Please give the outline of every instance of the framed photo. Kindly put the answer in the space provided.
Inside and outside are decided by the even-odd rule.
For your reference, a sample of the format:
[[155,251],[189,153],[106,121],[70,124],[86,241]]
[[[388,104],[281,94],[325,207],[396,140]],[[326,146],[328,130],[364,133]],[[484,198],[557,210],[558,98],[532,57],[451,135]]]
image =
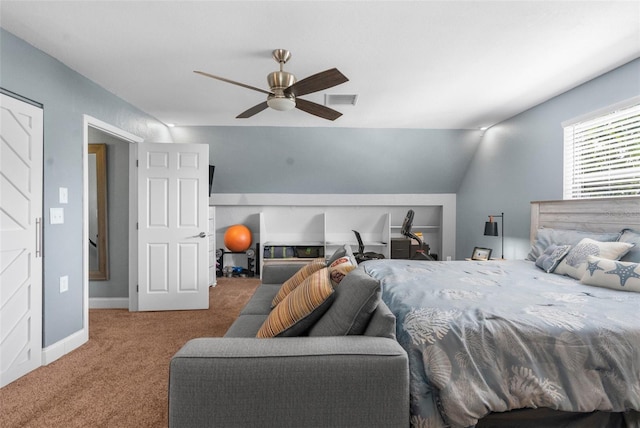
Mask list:
[[489,260],[492,252],[492,249],[489,248],[475,247],[471,258],[473,260],[485,261]]

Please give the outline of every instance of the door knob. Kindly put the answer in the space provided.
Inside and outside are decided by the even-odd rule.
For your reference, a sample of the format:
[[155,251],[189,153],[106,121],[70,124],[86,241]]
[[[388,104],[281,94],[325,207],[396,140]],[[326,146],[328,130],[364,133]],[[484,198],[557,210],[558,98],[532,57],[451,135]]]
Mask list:
[[204,238],[208,235],[204,232],[201,232],[197,235],[191,237],[193,238]]

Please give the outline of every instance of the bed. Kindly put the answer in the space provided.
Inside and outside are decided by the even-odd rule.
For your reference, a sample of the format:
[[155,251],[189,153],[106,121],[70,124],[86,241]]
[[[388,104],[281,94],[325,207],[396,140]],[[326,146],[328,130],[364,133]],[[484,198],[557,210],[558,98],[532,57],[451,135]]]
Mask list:
[[[397,317],[397,339],[409,355],[411,386],[411,421],[413,427],[427,428],[444,427],[556,426],[571,427],[640,427],[640,292],[629,291],[640,281],[640,267],[627,260],[619,273],[610,273],[619,267],[612,260],[630,256],[634,241],[620,242],[622,233],[637,240],[640,229],[640,198],[532,202],[531,207],[532,251],[527,260],[430,262],[402,260],[367,261],[363,268],[382,283],[382,298]],[[562,256],[553,261],[556,271],[571,268],[569,261],[579,256],[589,260],[576,276],[584,280],[591,268],[593,275],[603,275],[605,270],[596,267],[614,263],[606,276],[618,278],[623,288],[587,285],[572,277],[543,270],[539,256],[546,251],[565,246]],[[601,254],[584,253],[591,239],[599,244]],[[617,254],[609,255],[604,249],[616,248]]]

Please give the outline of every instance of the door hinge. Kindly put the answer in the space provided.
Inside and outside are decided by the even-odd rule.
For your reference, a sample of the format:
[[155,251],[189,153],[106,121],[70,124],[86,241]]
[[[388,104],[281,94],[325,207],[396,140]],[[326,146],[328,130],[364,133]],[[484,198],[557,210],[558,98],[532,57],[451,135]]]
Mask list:
[[139,286],[137,283],[136,288],[136,292],[139,292]]
[[136,230],[140,229],[139,228],[139,224],[137,221],[136,226]]
[[139,167],[139,161],[140,160],[136,159],[136,167]]

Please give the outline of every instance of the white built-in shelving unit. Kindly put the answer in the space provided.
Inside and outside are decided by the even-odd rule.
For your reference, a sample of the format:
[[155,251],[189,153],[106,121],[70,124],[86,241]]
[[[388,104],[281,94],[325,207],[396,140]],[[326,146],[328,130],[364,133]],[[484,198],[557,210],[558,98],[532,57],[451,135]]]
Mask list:
[[214,194],[210,199],[210,203],[215,209],[215,227],[216,241],[222,245],[224,233],[228,227],[234,224],[244,224],[252,230],[254,243],[259,242],[260,264],[281,261],[261,258],[265,246],[322,246],[327,257],[342,245],[349,244],[355,252],[359,248],[353,230],[357,230],[361,235],[366,250],[380,253],[389,259],[391,252],[391,238],[401,237],[400,230],[407,211],[412,208],[415,213],[413,225],[413,232],[422,232],[424,241],[441,260],[455,256],[455,223],[456,201],[455,194],[403,194],[399,195],[365,194],[352,195],[338,194],[334,195],[322,194]]

